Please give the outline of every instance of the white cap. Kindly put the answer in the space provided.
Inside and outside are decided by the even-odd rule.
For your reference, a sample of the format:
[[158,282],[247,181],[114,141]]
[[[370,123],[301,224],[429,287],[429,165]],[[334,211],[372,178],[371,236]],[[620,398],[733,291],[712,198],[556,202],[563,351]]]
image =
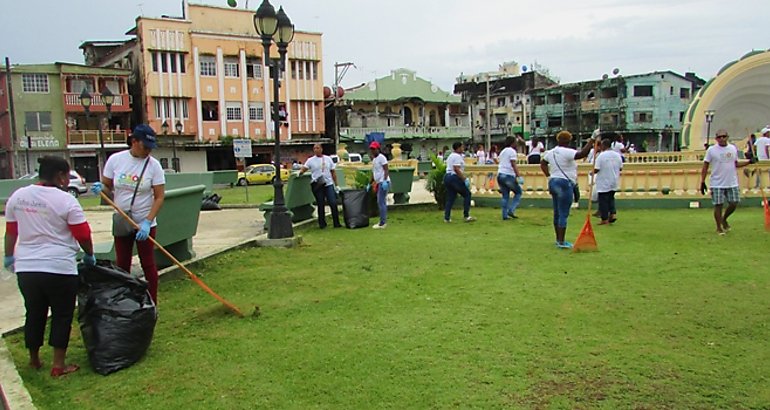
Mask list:
[[766,127],[762,129],[760,133],[762,134],[760,135],[763,135],[769,132],[770,132],[770,127]]
[[598,128],[593,131],[591,138],[597,138],[601,136],[601,130]]

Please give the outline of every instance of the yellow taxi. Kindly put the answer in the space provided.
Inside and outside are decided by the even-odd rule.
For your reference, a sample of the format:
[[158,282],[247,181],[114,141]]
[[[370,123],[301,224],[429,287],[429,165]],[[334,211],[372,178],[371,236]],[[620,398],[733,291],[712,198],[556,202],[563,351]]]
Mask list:
[[[246,167],[243,172],[238,173],[237,181],[238,185],[243,186],[250,184],[268,184],[272,183],[275,173],[275,168],[273,164],[254,164]],[[282,167],[281,170],[281,179],[284,181],[288,180],[289,174],[289,170]]]

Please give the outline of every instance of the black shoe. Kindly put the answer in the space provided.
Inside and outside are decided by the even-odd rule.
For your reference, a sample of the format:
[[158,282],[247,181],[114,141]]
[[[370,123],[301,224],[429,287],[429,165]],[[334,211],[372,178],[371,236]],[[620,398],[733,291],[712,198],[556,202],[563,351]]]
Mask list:
[[508,216],[509,218],[518,219],[518,215],[517,217],[516,215],[512,213],[508,213]]
[[333,226],[335,227],[333,228],[340,228],[344,226],[338,224]]

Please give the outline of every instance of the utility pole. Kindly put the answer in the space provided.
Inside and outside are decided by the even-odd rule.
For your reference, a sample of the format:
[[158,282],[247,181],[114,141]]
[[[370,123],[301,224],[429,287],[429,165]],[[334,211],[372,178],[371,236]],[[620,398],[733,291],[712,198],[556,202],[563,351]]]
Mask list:
[[335,146],[334,148],[335,154],[338,149],[340,141],[340,126],[339,111],[338,107],[339,103],[339,98],[338,93],[339,85],[342,80],[351,66],[355,68],[355,64],[351,62],[347,62],[339,63],[335,62],[334,66],[335,70],[334,88],[332,92],[333,93],[334,101],[335,141]]
[[16,120],[14,105],[14,97],[12,85],[10,62],[9,58],[5,56],[6,79],[8,91],[10,117],[11,123],[11,148],[13,155],[11,170],[11,175],[14,179],[19,176],[16,172],[16,168],[18,163],[18,150],[17,144],[18,138]]
[[487,73],[486,78],[486,94],[485,117],[486,122],[485,127],[485,152],[489,153],[491,149],[491,134],[490,130],[491,124],[491,118],[490,114],[491,108],[490,93],[490,89],[489,76]]

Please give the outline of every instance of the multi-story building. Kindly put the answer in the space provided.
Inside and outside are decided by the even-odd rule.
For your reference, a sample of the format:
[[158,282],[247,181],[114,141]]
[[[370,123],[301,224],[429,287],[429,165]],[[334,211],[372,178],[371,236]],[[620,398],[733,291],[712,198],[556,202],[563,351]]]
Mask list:
[[[98,181],[99,169],[99,155],[104,147],[104,159],[112,152],[126,148],[127,130],[130,124],[130,98],[128,94],[128,70],[90,67],[76,64],[58,63],[27,65],[14,65],[10,67],[11,84],[9,88],[5,68],[0,73],[0,143],[3,151],[0,155],[0,173],[5,178],[14,178],[36,170],[37,158],[46,155],[58,155],[69,159],[72,167],[89,181]],[[101,96],[107,88],[113,96],[113,101],[108,110]],[[88,110],[81,104],[81,95],[84,89],[91,97],[91,104]]]
[[530,130],[530,119],[532,107],[530,93],[535,89],[557,84],[551,78],[535,70],[530,70],[525,66],[520,68],[517,62],[509,62],[501,64],[498,71],[486,72],[470,75],[460,75],[454,87],[454,93],[462,95],[462,100],[468,106],[473,127],[473,141],[479,143],[486,141],[497,144],[502,143],[506,137],[517,134],[525,138],[529,138]]
[[459,97],[450,94],[428,81],[417,76],[415,72],[405,69],[391,70],[390,75],[376,79],[360,86],[346,91],[341,98],[341,109],[340,140],[349,143],[354,151],[367,152],[366,146],[360,145],[368,133],[383,133],[387,143],[402,143],[404,152],[415,150],[413,157],[420,155],[422,151],[432,150],[437,152],[454,141],[466,141],[470,136],[470,130],[468,114],[463,108]]
[[589,136],[595,128],[620,132],[629,143],[635,144],[637,150],[660,151],[678,150],[681,144],[680,135],[685,113],[693,97],[704,82],[690,72],[683,76],[671,71],[658,71],[639,75],[606,77],[602,79],[550,86],[531,90],[533,101],[531,124],[533,134],[550,138],[561,129],[568,129],[579,138]]
[[[161,160],[173,154],[169,148],[182,153],[180,165],[182,171],[232,168],[236,165],[230,142],[231,138],[247,138],[252,140],[255,157],[246,162],[269,161],[272,155],[274,137],[271,115],[273,97],[271,76],[263,60],[264,51],[253,25],[254,12],[247,10],[188,4],[184,1],[182,17],[137,17],[135,26],[126,33],[134,38],[119,42],[92,41],[81,44],[87,64],[110,67],[117,66],[130,69],[132,73],[130,87],[134,102],[134,121],[147,123],[157,130],[166,122],[172,135],[160,136],[161,146],[156,154]],[[324,117],[321,34],[297,31],[288,49],[286,71],[282,76],[280,93],[282,159],[290,160],[311,151],[312,144],[321,140],[325,130]],[[271,49],[271,59],[279,57],[274,45]],[[182,132],[177,135],[174,131],[177,123],[181,124]]]

